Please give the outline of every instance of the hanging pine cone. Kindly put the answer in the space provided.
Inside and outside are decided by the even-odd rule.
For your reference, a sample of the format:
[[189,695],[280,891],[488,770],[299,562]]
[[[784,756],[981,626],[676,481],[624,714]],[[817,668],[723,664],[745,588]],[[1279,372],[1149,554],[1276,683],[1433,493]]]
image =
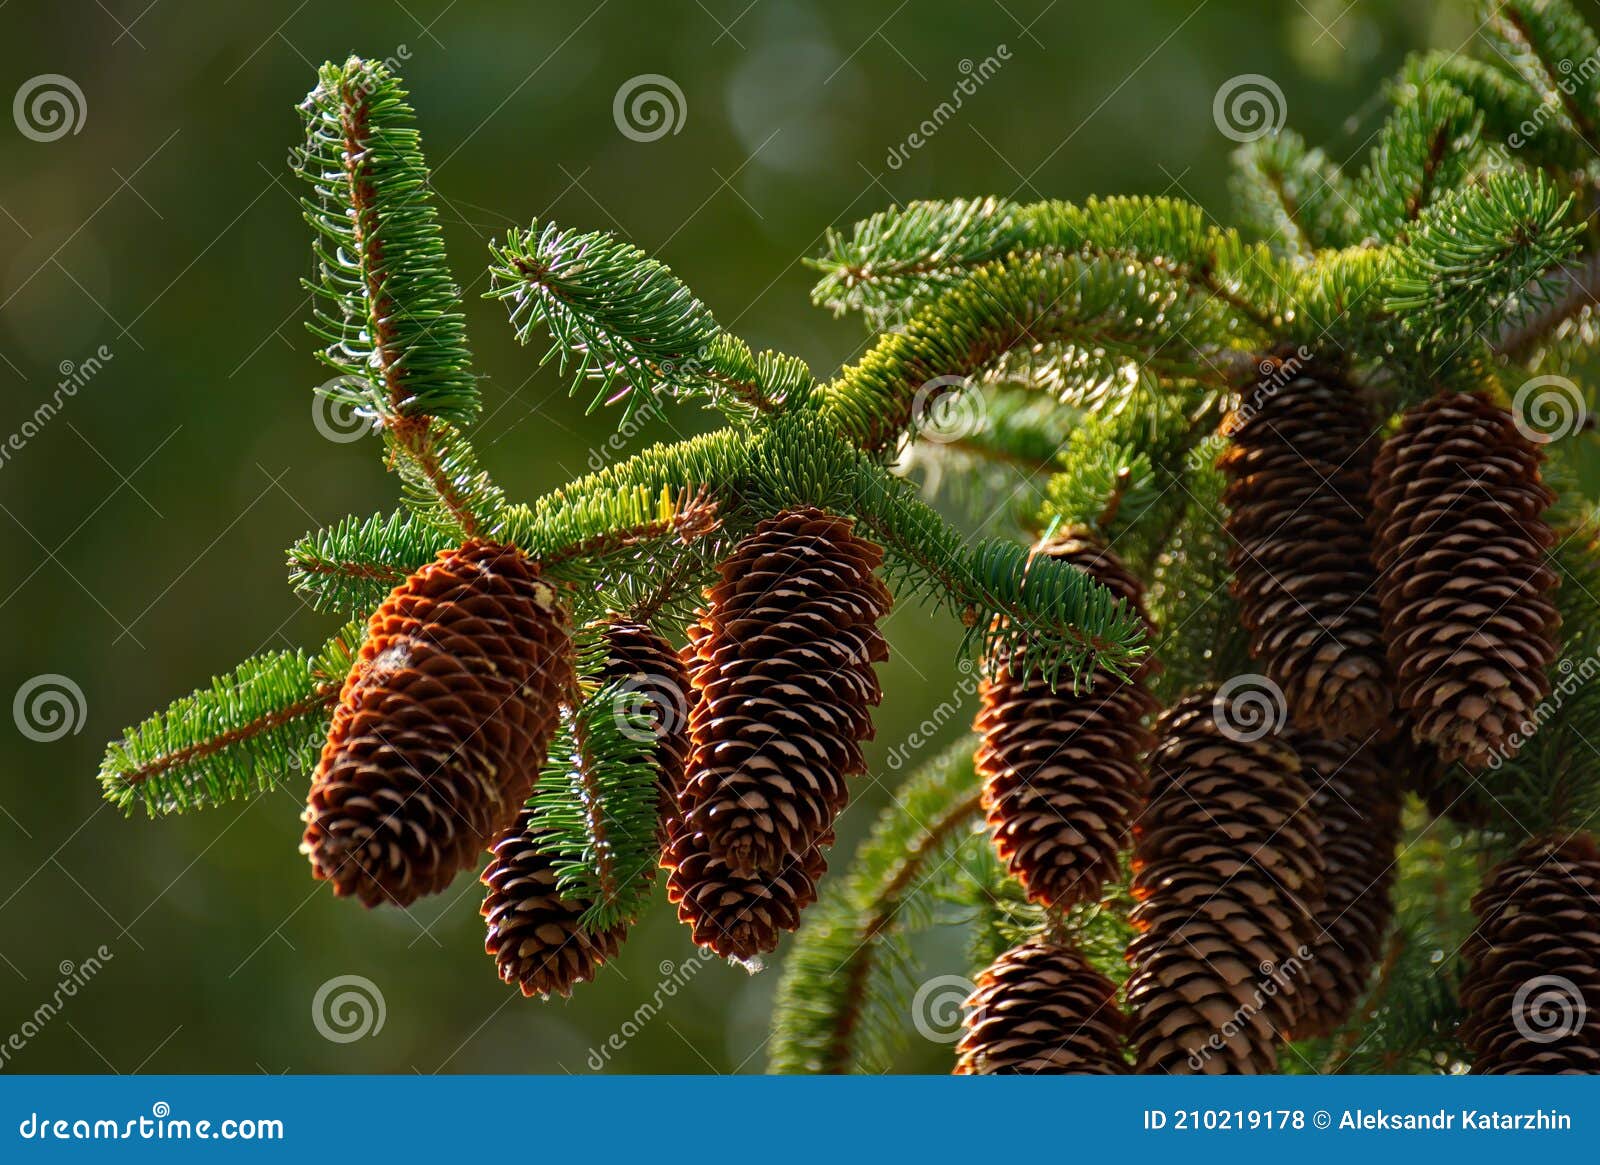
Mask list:
[[[1085,690],[1075,693],[1066,685],[1054,688],[1037,672],[1020,677],[1007,660],[986,660],[975,727],[981,735],[975,766],[983,780],[983,803],[998,851],[1033,900],[1060,910],[1098,897],[1104,884],[1118,873],[1119,854],[1127,848],[1131,822],[1141,804],[1145,786],[1141,757],[1152,741],[1141,721],[1157,707],[1144,682],[1147,666],[1125,682],[1096,666],[1086,678]],[[1149,626],[1142,602],[1143,586],[1111,552],[1082,536],[1067,535],[1039,543],[1034,553],[1070,563],[1104,584]]]
[[955,1074],[1125,1074],[1130,1070],[1121,1053],[1127,1024],[1117,1002],[1115,985],[1071,947],[1036,938],[1006,951],[981,974],[967,1005]]
[[616,618],[605,623],[604,632],[608,657],[600,681],[620,685],[627,711],[639,713],[650,725],[654,761],[659,773],[659,807],[662,837],[665,841],[665,824],[676,810],[677,794],[683,784],[688,752],[688,709],[690,686],[688,672],[679,656],[664,639],[647,624]]
[[1534,839],[1494,870],[1472,904],[1479,921],[1466,947],[1468,967],[1459,995],[1467,1016],[1459,1033],[1474,1058],[1473,1071],[1482,1074],[1600,1074],[1600,852],[1593,837],[1580,833],[1564,840]]
[[1401,787],[1389,760],[1390,746],[1377,742],[1365,746],[1298,734],[1292,739],[1302,765],[1301,775],[1312,787],[1311,811],[1322,827],[1321,846],[1326,870],[1324,904],[1317,918],[1320,939],[1312,944],[1312,955],[1305,968],[1304,1009],[1294,1028],[1295,1038],[1330,1034],[1346,1021],[1361,999],[1380,953],[1393,912],[1391,891],[1396,872],[1396,849],[1400,835]]
[[1369,481],[1376,444],[1374,419],[1346,382],[1328,374],[1303,375],[1283,383],[1293,370],[1271,361],[1254,393],[1225,425],[1231,444],[1218,463],[1231,482],[1222,497],[1229,510],[1226,527],[1234,542],[1229,561],[1244,627],[1251,633],[1251,652],[1284,693],[1292,722],[1327,736],[1366,736],[1379,727],[1391,705],[1366,518]]
[[877,622],[890,608],[890,594],[872,573],[882,560],[882,549],[852,534],[850,521],[808,508],[783,512],[759,524],[719,568],[721,579],[708,593],[708,606],[690,632],[693,653],[688,669],[696,694],[690,717],[691,754],[680,806],[690,832],[702,837],[707,854],[721,858],[731,875],[743,878],[803,866],[848,800],[846,777],[865,769],[859,743],[872,735],[871,708],[882,698],[872,665],[888,656]]
[[442,554],[395,589],[369,621],[366,641],[345,684],[310,790],[302,849],[310,856],[314,877],[329,880],[338,895],[356,895],[370,907],[388,899],[402,906],[445,887],[459,871],[473,866],[490,839],[510,826],[527,797],[556,727],[559,703],[571,685],[571,644],[565,614],[530,562],[517,549],[474,540]]
[[501,980],[519,986],[524,996],[569,995],[574,984],[590,981],[600,967],[616,954],[628,928],[625,922],[599,932],[589,932],[579,922],[589,903],[567,899],[558,892],[555,865],[539,850],[539,840],[531,811],[523,809],[514,826],[495,841],[482,881],[488,889],[481,911],[487,922],[486,952],[495,957]]
[[1320,932],[1315,919],[1323,907],[1324,873],[1320,831],[1296,754],[1285,738],[1239,731],[1250,715],[1231,697],[1207,691],[1187,696],[1160,718],[1149,762],[1152,795],[1135,827],[1133,923],[1140,932],[1127,951],[1135,971],[1126,988],[1140,1073],[1269,1073],[1276,1070],[1276,1044],[1290,1032],[1301,1008],[1303,962]]
[[1554,632],[1560,620],[1548,594],[1558,580],[1544,559],[1554,537],[1542,514],[1554,498],[1540,479],[1541,451],[1519,431],[1508,412],[1481,394],[1445,393],[1412,409],[1378,456],[1372,485],[1378,591],[1400,706],[1410,714],[1419,736],[1436,744],[1444,760],[1461,760],[1474,770],[1517,751],[1512,738],[1551,690],[1546,669],[1557,653]]
[[690,927],[694,943],[724,958],[747,960],[775,949],[782,934],[798,929],[801,912],[816,899],[816,883],[827,869],[821,846],[833,843],[830,832],[777,873],[733,874],[724,860],[711,854],[704,835],[688,829],[679,821],[673,821],[662,865],[668,869],[667,893],[669,901],[677,906],[679,919]]

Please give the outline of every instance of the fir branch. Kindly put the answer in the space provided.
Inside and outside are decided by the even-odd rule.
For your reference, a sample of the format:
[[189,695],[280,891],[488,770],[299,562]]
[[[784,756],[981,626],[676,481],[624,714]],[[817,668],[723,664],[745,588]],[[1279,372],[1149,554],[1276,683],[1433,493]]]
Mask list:
[[966,629],[963,649],[984,657],[1015,652],[1026,642],[1028,664],[1053,685],[1066,670],[1074,687],[1086,670],[1098,665],[1117,675],[1124,675],[1147,653],[1141,621],[1105,588],[1074,567],[1050,558],[1030,556],[1026,547],[1005,539],[986,541],[972,547],[902,483],[883,478],[863,459],[857,466],[848,508],[890,555],[889,575],[902,584],[917,581],[914,591],[937,596],[957,613]]
[[1499,157],[1515,159],[1527,165],[1566,171],[1581,171],[1594,156],[1564,115],[1551,116],[1549,99],[1522,78],[1506,72],[1494,64],[1477,61],[1455,53],[1435,52],[1409,58],[1402,73],[1402,82],[1418,89],[1440,81],[1467,95],[1483,115],[1482,136],[1486,142],[1504,143],[1511,148],[1502,156],[1497,145],[1489,146]]
[[290,581],[295,590],[307,598],[317,610],[364,618],[400,583],[453,544],[453,540],[435,528],[399,511],[387,517],[378,514],[364,521],[350,516],[328,528],[307,534],[288,550]]
[[657,791],[659,776],[654,748],[655,735],[647,713],[633,708],[624,685],[608,684],[563,715],[563,722],[529,802],[534,830],[542,834],[540,850],[552,860],[563,898],[590,902],[582,924],[593,933],[633,920],[648,900],[656,861]]
[[1074,257],[1025,257],[979,268],[920,311],[899,332],[887,333],[867,355],[811,395],[813,407],[861,449],[880,454],[925,423],[937,398],[1013,350],[1051,342],[1071,344],[1079,363],[1069,373],[1090,400],[1128,391],[1124,368],[1132,363],[1165,380],[1220,381],[1221,375],[1207,353],[1235,346],[1240,321],[1215,298],[1194,294],[1170,275],[1147,266]]
[[756,354],[741,340],[722,330],[710,312],[668,268],[639,249],[603,232],[578,232],[535,222],[529,229],[511,232],[503,244],[491,245],[491,297],[505,301],[517,339],[526,346],[541,325],[554,339],[545,361],[557,356],[563,373],[573,367],[574,388],[586,378],[598,382],[590,407],[624,401],[624,420],[639,403],[661,394],[677,399],[702,396],[737,420],[780,409],[790,396],[802,394],[813,383],[808,367],[797,359],[772,352]]
[[1091,198],[1080,205],[1052,200],[1024,208],[1020,213],[1023,246],[1045,253],[1071,254],[1147,264],[1202,295],[1215,298],[1258,329],[1269,330],[1277,324],[1284,307],[1283,296],[1290,283],[1288,272],[1263,244],[1246,242],[1236,231],[1213,226],[1201,206],[1168,197]]
[[1600,305],[1600,252],[1592,251],[1576,262],[1542,273],[1538,281],[1546,290],[1546,301],[1541,306],[1501,323],[1491,340],[1496,354],[1513,361],[1526,361],[1536,354],[1540,347],[1558,334],[1564,326]]
[[307,140],[296,167],[313,192],[301,201],[312,230],[319,277],[308,284],[316,303],[310,330],[325,342],[322,359],[341,374],[318,391],[378,420],[389,448],[391,465],[402,474],[419,515],[470,538],[499,506],[498,494],[472,462],[471,450],[449,422],[473,420],[479,407],[457,287],[450,274],[413,112],[397,79],[381,64],[352,57],[341,66],[327,63],[319,72],[319,83],[302,105]]
[[301,651],[270,652],[256,657],[130,729],[108,748],[99,775],[105,798],[128,813],[138,804],[152,817],[220,803],[272,788],[292,771],[307,773],[315,766],[333,707],[362,635],[360,629],[352,625],[312,657]]
[[1546,273],[1558,269],[1575,254],[1581,227],[1568,222],[1573,198],[1563,195],[1541,175],[1532,177],[1516,172],[1498,172],[1442,200],[1422,216],[1411,239],[1397,252],[1395,273],[1386,306],[1391,311],[1412,313],[1411,324],[1424,346],[1447,351],[1492,324],[1503,326],[1506,319],[1524,319],[1549,305],[1552,293],[1542,280]]
[[993,198],[969,200],[917,201],[876,213],[857,224],[849,237],[830,228],[826,233],[824,254],[809,264],[825,273],[812,292],[813,301],[839,315],[851,310],[861,310],[875,331],[902,315],[908,305],[923,301],[974,267],[999,258],[1023,245],[1017,203]]
[[1489,11],[1488,26],[1501,42],[1501,53],[1546,102],[1557,104],[1566,123],[1587,148],[1591,158],[1600,152],[1600,132],[1595,121],[1600,109],[1600,40],[1582,17],[1564,0],[1494,0]]
[[1357,219],[1364,231],[1385,242],[1402,237],[1407,227],[1442,195],[1457,189],[1471,168],[1478,152],[1483,118],[1470,100],[1450,85],[1435,83],[1401,94],[1395,110],[1380,131],[1369,162],[1358,185]]
[[[981,812],[978,783],[972,764],[973,738],[968,736],[922,768],[901,787],[854,858],[849,872],[825,889],[823,900],[812,910],[785,963],[773,1014],[769,1070],[776,1073],[834,1073],[887,1070],[904,1027],[904,1009],[894,989],[894,966],[908,966],[907,936],[931,919],[925,903],[965,871],[952,855],[968,836],[987,846],[987,838],[971,831]],[[924,910],[911,900],[924,898]]]
[[1285,281],[1267,248],[1243,242],[1235,232],[1210,226],[1201,207],[1167,197],[1092,198],[1080,205],[1054,200],[1023,207],[990,199],[983,202],[914,203],[904,209],[883,212],[859,224],[850,241],[829,233],[830,254],[817,264],[827,273],[812,293],[815,299],[838,312],[858,307],[878,326],[906,316],[966,277],[979,266],[1005,255],[1012,261],[1073,255],[1146,264],[1201,293],[1214,297],[1259,328],[1270,328],[1279,311],[1279,291]]
[[496,525],[505,500],[502,492],[478,463],[476,452],[462,433],[447,422],[436,420],[406,424],[387,431],[390,467],[402,478],[404,503],[419,521],[444,535],[473,538]]
[[326,64],[319,70],[319,82],[301,106],[307,138],[295,168],[312,189],[303,202],[306,220],[314,228],[318,277],[307,285],[318,301],[311,331],[326,343],[321,358],[339,373],[342,396],[394,427],[424,416],[470,422],[479,408],[457,288],[451,278],[413,112],[398,81],[383,64],[352,57],[342,65]]
[[1276,252],[1300,261],[1308,261],[1318,250],[1343,248],[1357,242],[1354,189],[1339,168],[1319,149],[1309,148],[1301,137],[1288,129],[1243,145],[1235,154],[1234,192],[1247,224]]

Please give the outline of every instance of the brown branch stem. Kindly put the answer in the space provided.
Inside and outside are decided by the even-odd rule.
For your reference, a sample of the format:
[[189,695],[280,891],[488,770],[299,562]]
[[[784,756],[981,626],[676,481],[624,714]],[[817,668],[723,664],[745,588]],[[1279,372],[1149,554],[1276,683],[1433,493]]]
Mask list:
[[172,769],[215,754],[226,748],[281,726],[323,707],[332,707],[336,702],[343,680],[333,680],[322,684],[309,695],[280,709],[276,709],[243,725],[147,762],[135,769],[120,776],[126,785],[135,785]]

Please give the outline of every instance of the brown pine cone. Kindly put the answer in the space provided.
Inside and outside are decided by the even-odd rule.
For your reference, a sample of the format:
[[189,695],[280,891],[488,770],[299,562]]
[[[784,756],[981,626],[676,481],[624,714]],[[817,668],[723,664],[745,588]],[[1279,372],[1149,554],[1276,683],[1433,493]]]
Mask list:
[[[1085,690],[1075,693],[1064,683],[1054,689],[1037,671],[1020,679],[1008,660],[986,659],[975,726],[981,737],[975,763],[983,782],[983,803],[998,851],[1032,900],[1061,910],[1098,897],[1105,883],[1117,874],[1119,854],[1129,845],[1131,821],[1142,803],[1146,783],[1141,758],[1153,741],[1142,720],[1157,707],[1144,682],[1148,665],[1123,682],[1098,666],[1086,677]],[[1106,586],[1146,623],[1142,585],[1111,552],[1082,536],[1067,535],[1039,543],[1034,552],[1072,564]]]
[[1379,727],[1391,706],[1369,536],[1366,525],[1368,489],[1378,426],[1347,383],[1328,373],[1306,374],[1282,384],[1287,371],[1275,366],[1224,427],[1232,442],[1217,464],[1230,480],[1223,499],[1230,512],[1225,526],[1234,543],[1228,558],[1243,625],[1251,634],[1251,653],[1284,693],[1292,722],[1327,736],[1366,736]]
[[1542,515],[1554,497],[1540,478],[1541,450],[1520,432],[1508,412],[1481,394],[1445,393],[1413,408],[1379,454],[1373,477],[1374,556],[1390,666],[1396,678],[1398,703],[1412,718],[1419,737],[1436,743],[1444,760],[1461,760],[1474,770],[1517,751],[1513,737],[1551,690],[1547,669],[1557,652],[1555,633],[1560,621],[1549,594],[1559,580],[1544,559],[1555,538]]
[[617,953],[628,927],[624,922],[599,932],[589,932],[579,922],[589,903],[567,899],[558,892],[556,871],[550,859],[540,852],[531,811],[523,809],[516,822],[491,848],[491,860],[481,878],[488,891],[480,911],[487,921],[486,951],[495,958],[501,980],[519,986],[524,996],[569,995],[574,984],[590,981],[600,967]]
[[1401,785],[1390,763],[1390,747],[1376,742],[1365,746],[1296,734],[1292,739],[1302,765],[1301,774],[1312,787],[1311,811],[1321,824],[1323,857],[1326,869],[1324,904],[1317,918],[1319,939],[1311,944],[1312,954],[1306,968],[1305,1006],[1293,1029],[1295,1038],[1330,1034],[1346,1021],[1364,994],[1393,916],[1391,892],[1397,869],[1395,852],[1400,838]]
[[310,789],[302,850],[310,856],[314,877],[330,881],[337,895],[356,895],[369,907],[388,899],[402,906],[443,889],[459,871],[473,867],[490,839],[511,826],[531,789],[557,725],[559,704],[572,684],[571,644],[566,615],[532,563],[516,549],[475,540],[442,554],[395,589],[369,621],[366,640],[346,682]]
[[604,683],[619,684],[626,711],[640,714],[649,721],[654,763],[659,773],[659,808],[662,836],[665,840],[665,824],[675,811],[678,792],[683,785],[689,747],[688,733],[689,677],[683,662],[667,641],[647,624],[616,618],[605,623],[604,632],[608,656],[600,679]]
[[1468,965],[1459,996],[1467,1015],[1459,1034],[1474,1057],[1473,1072],[1483,1074],[1600,1074],[1600,851],[1591,835],[1579,833],[1563,840],[1535,838],[1494,870],[1472,903],[1479,922],[1465,949]]
[[1264,734],[1254,739],[1236,728],[1250,717],[1223,692],[1204,691],[1184,698],[1160,719],[1149,761],[1151,799],[1135,826],[1133,923],[1140,932],[1127,951],[1135,971],[1126,988],[1140,1073],[1269,1073],[1276,1070],[1276,1044],[1287,1037],[1303,1006],[1304,964],[1319,933],[1316,919],[1324,904],[1324,871],[1320,829],[1297,755],[1284,737]]
[[690,927],[694,943],[727,959],[748,960],[775,949],[782,934],[798,929],[801,912],[817,899],[816,883],[827,869],[821,846],[833,843],[831,832],[777,873],[734,874],[722,859],[711,854],[704,835],[685,828],[680,821],[673,821],[662,865],[668,870],[667,899],[678,907],[678,918]]
[[707,854],[722,858],[731,874],[743,878],[804,866],[848,800],[847,776],[865,770],[860,744],[872,735],[871,709],[882,697],[872,664],[888,657],[886,644],[875,624],[891,607],[891,595],[873,573],[882,561],[882,549],[852,534],[850,521],[808,508],[783,512],[760,523],[719,568],[721,580],[708,591],[708,605],[690,632],[689,674],[695,693],[690,716],[691,755],[679,805],[690,832],[702,837]]
[[1035,938],[1005,952],[981,974],[967,1006],[954,1074],[1067,1074],[1108,1075],[1129,1073],[1122,1052],[1127,1024],[1116,1000],[1116,986],[1071,947]]

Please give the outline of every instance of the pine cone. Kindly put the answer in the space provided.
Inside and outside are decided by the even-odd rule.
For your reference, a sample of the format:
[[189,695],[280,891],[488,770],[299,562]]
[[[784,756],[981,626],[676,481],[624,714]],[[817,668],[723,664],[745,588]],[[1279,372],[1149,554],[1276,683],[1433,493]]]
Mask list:
[[1479,922],[1466,947],[1468,965],[1459,996],[1468,1015],[1459,1032],[1474,1057],[1473,1071],[1482,1074],[1600,1074],[1600,851],[1590,835],[1580,833],[1564,840],[1534,839],[1494,870],[1472,903]]
[[1366,736],[1379,727],[1391,706],[1366,516],[1377,425],[1347,383],[1329,375],[1305,375],[1283,384],[1288,371],[1276,366],[1224,428],[1232,443],[1218,463],[1231,482],[1222,497],[1230,512],[1225,526],[1235,543],[1228,558],[1243,625],[1251,634],[1251,653],[1284,692],[1292,722],[1327,736]]
[[1555,657],[1558,614],[1548,595],[1558,578],[1544,561],[1554,536],[1542,516],[1554,496],[1540,480],[1541,451],[1520,433],[1508,412],[1480,394],[1445,393],[1413,408],[1378,456],[1373,483],[1374,542],[1380,604],[1399,704],[1412,716],[1419,737],[1436,743],[1444,760],[1461,760],[1474,770],[1517,751],[1512,739],[1551,690],[1546,668]]
[[[1092,669],[1083,692],[1052,686],[1037,672],[1020,679],[1006,660],[986,660],[975,727],[982,734],[975,765],[983,781],[983,802],[998,851],[1032,900],[1061,910],[1098,897],[1105,883],[1119,872],[1119,855],[1129,844],[1131,822],[1142,802],[1146,782],[1140,758],[1153,741],[1141,721],[1157,707],[1144,682],[1148,666],[1124,682],[1099,667]],[[1075,565],[1106,586],[1149,625],[1142,603],[1143,586],[1111,552],[1078,535],[1041,542],[1034,552]]]
[[1320,830],[1297,756],[1286,739],[1268,734],[1252,740],[1235,728],[1246,716],[1228,697],[1207,691],[1186,697],[1160,718],[1150,759],[1151,797],[1135,827],[1133,923],[1140,932],[1127,951],[1135,970],[1127,988],[1139,1069],[1143,1073],[1269,1073],[1276,1070],[1276,1043],[1289,1033],[1302,1007],[1304,961],[1318,936],[1317,915],[1323,909],[1324,875]]
[[1295,1038],[1331,1034],[1348,1018],[1365,993],[1367,983],[1379,957],[1393,913],[1391,891],[1397,869],[1395,852],[1400,836],[1401,787],[1387,761],[1390,747],[1375,742],[1364,747],[1348,741],[1332,741],[1298,734],[1292,739],[1302,765],[1301,774],[1312,786],[1311,811],[1321,824],[1323,856],[1326,870],[1324,905],[1317,918],[1320,939],[1314,942],[1306,970],[1305,1007],[1293,1030]]
[[569,997],[573,985],[591,980],[601,965],[616,954],[628,928],[623,922],[601,932],[589,932],[579,922],[589,903],[567,899],[558,893],[556,871],[550,859],[541,853],[531,811],[523,809],[514,826],[493,843],[490,862],[481,879],[488,889],[481,911],[487,922],[486,952],[495,957],[501,980],[519,986],[524,996],[558,994]]
[[330,880],[337,895],[356,895],[370,907],[387,899],[403,906],[444,888],[459,871],[472,867],[491,838],[509,827],[529,793],[557,724],[558,705],[572,683],[571,645],[565,614],[530,562],[517,549],[473,540],[418,570],[392,593],[369,621],[366,640],[344,687],[310,790],[302,849],[310,856],[314,877]]
[[662,865],[668,869],[667,893],[669,901],[678,907],[678,918],[690,927],[694,943],[727,959],[748,960],[776,948],[782,933],[798,929],[801,911],[816,900],[816,883],[827,868],[820,846],[833,843],[831,832],[777,873],[734,874],[722,859],[711,854],[704,835],[688,829],[679,821],[673,821]]
[[872,735],[870,708],[882,698],[872,664],[887,658],[887,647],[875,624],[890,609],[891,595],[872,573],[882,560],[882,549],[853,535],[850,521],[811,508],[784,512],[759,524],[719,568],[721,579],[708,593],[708,606],[690,632],[693,654],[688,668],[696,696],[690,716],[691,754],[680,806],[690,832],[702,836],[707,853],[724,861],[730,874],[744,879],[804,866],[848,799],[846,776],[865,770],[859,743]]
[[1033,939],[1003,953],[980,976],[968,1003],[955,1074],[1126,1074],[1129,1069],[1122,1052],[1127,1023],[1116,1001],[1116,986],[1071,947]]
[[675,812],[678,793],[683,784],[689,748],[688,729],[689,674],[681,659],[663,637],[646,624],[617,618],[607,622],[604,629],[608,657],[601,678],[602,682],[620,684],[629,711],[640,713],[649,720],[655,762],[659,775],[659,807],[663,842],[666,822]]

